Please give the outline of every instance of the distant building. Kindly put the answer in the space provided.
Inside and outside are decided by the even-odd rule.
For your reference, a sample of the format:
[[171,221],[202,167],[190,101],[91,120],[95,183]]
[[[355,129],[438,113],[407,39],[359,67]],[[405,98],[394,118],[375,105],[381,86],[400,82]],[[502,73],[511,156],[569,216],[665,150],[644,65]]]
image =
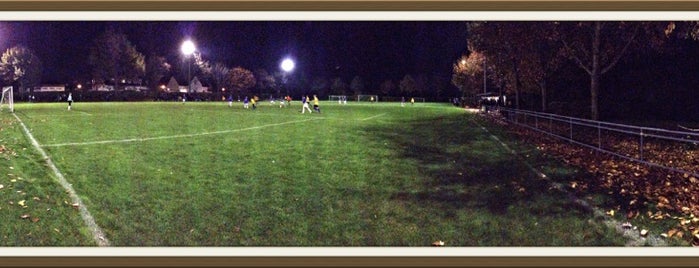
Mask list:
[[64,92],[65,90],[65,85],[39,85],[41,86],[36,86],[33,91],[36,92]]
[[180,87],[177,81],[173,75],[169,81],[165,89],[166,92],[180,92]]
[[202,93],[210,92],[208,87],[204,87],[201,82],[197,77],[194,77],[191,82],[191,92]]
[[[180,85],[174,77],[171,77],[169,81],[164,90],[164,91],[169,92],[176,92],[185,93],[190,92],[190,89],[188,85]],[[202,85],[201,81],[196,77],[194,77],[191,82],[191,88],[191,92],[202,93],[209,92],[209,88]]]
[[124,87],[124,90],[131,91],[148,91],[149,88],[145,86],[129,85]]
[[114,91],[114,86],[112,85],[98,84],[94,84],[92,88],[92,90],[97,91]]

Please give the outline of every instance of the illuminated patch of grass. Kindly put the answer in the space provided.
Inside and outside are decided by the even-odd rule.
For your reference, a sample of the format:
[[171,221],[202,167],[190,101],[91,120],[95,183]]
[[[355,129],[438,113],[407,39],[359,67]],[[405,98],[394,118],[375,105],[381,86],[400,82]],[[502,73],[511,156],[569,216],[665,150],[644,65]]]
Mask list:
[[[446,241],[447,246],[581,246],[624,245],[623,239],[593,219],[591,214],[575,206],[561,193],[552,189],[471,121],[472,116],[457,108],[441,104],[421,104],[405,107],[392,103],[338,105],[330,102],[321,103],[323,114],[301,114],[298,102],[285,110],[264,102],[254,111],[219,103],[78,103],[70,113],[60,104],[24,104],[17,107],[18,113],[50,155],[84,201],[112,244],[118,246],[428,246],[436,240]],[[17,161],[16,167],[38,179],[50,173],[30,148]],[[63,229],[80,230],[84,225],[74,211],[68,208],[53,211],[61,217],[50,223]],[[67,244],[92,245],[89,234],[77,232]],[[47,179],[41,190],[60,197],[61,187]],[[21,240],[17,245],[54,244],[48,231],[39,244]],[[107,143],[58,146],[53,144],[111,141]],[[2,234],[17,240],[17,233],[6,230]],[[20,132],[11,135],[28,147]]]

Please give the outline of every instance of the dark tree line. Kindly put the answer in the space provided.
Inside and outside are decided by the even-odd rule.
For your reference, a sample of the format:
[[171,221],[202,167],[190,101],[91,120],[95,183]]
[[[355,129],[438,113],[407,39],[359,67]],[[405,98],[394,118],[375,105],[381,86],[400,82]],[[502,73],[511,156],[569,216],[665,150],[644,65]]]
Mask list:
[[[567,103],[571,106],[589,106],[587,117],[599,120],[600,103],[608,103],[610,92],[614,92],[611,97],[618,94],[626,95],[622,84],[605,84],[607,76],[614,71],[622,71],[631,74],[639,68],[638,64],[652,64],[635,62],[636,66],[630,65],[630,58],[640,55],[658,55],[671,57],[666,52],[677,48],[676,40],[697,39],[697,24],[693,22],[654,22],[594,21],[577,22],[568,21],[564,22],[468,22],[468,53],[456,60],[451,83],[468,95],[478,91],[478,79],[487,74],[487,82],[503,93],[513,97],[513,106],[517,108],[531,108],[531,96],[539,96],[541,105],[536,110],[549,111],[551,103],[559,109],[558,103]],[[587,77],[587,94],[572,94],[568,92],[580,87],[580,75]],[[528,97],[529,107],[520,107],[524,96]],[[674,79],[668,76],[651,82],[662,84],[663,80]],[[572,98],[552,100],[549,95]],[[581,102],[578,98],[587,96],[589,102]],[[580,107],[566,107],[572,109]]]

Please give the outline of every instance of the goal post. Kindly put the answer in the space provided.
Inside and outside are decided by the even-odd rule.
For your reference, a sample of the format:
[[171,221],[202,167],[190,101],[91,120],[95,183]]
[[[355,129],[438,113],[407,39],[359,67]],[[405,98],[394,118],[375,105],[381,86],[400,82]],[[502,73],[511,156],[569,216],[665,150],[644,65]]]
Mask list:
[[360,102],[378,102],[379,100],[379,99],[378,95],[357,95],[357,101]]
[[6,107],[8,108],[10,112],[14,112],[14,103],[12,86],[2,87],[2,95],[0,98],[0,111],[3,111]]
[[342,104],[343,102],[346,103],[347,99],[347,95],[329,95],[329,101],[338,101],[338,103]]

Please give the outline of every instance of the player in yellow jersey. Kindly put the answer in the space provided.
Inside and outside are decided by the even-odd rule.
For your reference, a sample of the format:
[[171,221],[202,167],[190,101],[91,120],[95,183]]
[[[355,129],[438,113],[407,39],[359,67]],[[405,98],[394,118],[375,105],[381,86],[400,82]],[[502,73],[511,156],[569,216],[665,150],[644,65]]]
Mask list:
[[314,108],[313,109],[317,111],[319,113],[321,113],[319,106],[319,101],[317,95],[314,95],[314,100],[313,98],[314,106],[313,104]]

